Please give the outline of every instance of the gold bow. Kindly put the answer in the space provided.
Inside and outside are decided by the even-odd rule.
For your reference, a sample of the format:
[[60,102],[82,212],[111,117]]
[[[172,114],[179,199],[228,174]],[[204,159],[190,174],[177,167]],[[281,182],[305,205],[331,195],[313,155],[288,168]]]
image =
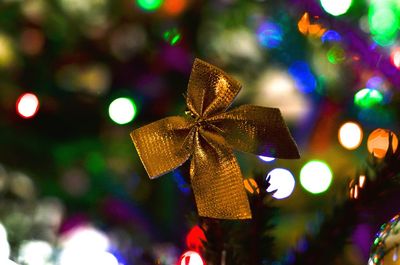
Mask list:
[[190,172],[191,182],[198,210],[199,216],[226,219],[243,219],[252,218],[247,196],[245,191],[241,172],[232,148],[242,151],[280,158],[299,158],[297,147],[278,109],[244,105],[232,110],[225,112],[240,90],[241,84],[218,68],[196,58],[193,66],[189,81],[186,102],[189,114],[187,117],[175,116],[165,118],[135,130],[130,134],[140,158],[150,178],[155,178],[168,172],[178,167],[191,157]]

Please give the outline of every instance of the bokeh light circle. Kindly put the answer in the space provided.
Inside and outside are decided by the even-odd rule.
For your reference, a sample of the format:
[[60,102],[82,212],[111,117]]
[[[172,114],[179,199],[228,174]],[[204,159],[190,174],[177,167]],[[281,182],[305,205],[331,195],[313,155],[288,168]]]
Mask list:
[[399,69],[400,69],[400,48],[398,48],[394,49],[391,53],[391,61],[394,66]]
[[158,9],[162,5],[163,1],[164,0],[137,0],[137,5],[142,9],[146,11],[154,11]]
[[350,7],[352,3],[352,0],[320,0],[321,4],[321,5],[326,12],[334,16],[338,16],[346,13]]
[[37,96],[35,94],[31,93],[25,93],[18,98],[16,105],[17,111],[20,116],[24,118],[30,118],[34,116],[38,112],[39,106],[39,100]]
[[269,179],[269,187],[267,188],[267,192],[271,192],[275,190],[276,190],[274,194],[272,196],[277,199],[283,199],[289,197],[292,193],[294,189],[295,185],[295,181],[293,176],[291,172],[289,170],[281,168],[275,168],[267,175],[267,179]]
[[359,124],[358,124],[354,122],[346,122],[340,127],[338,135],[339,141],[343,147],[347,149],[352,150],[356,149],[361,143],[363,135],[363,133],[362,129]]
[[203,260],[199,254],[197,252],[193,251],[186,251],[181,257],[178,264],[181,265],[203,265],[205,264]]
[[376,89],[366,88],[364,88],[357,92],[354,97],[354,104],[362,108],[369,108],[382,103],[384,99],[384,97],[382,93]]
[[396,135],[392,132],[391,131],[386,129],[379,128],[375,130],[369,135],[367,142],[367,146],[369,153],[373,154],[375,157],[379,158],[383,158],[385,157],[389,147],[389,138],[391,134],[392,139],[392,143],[391,143],[393,151],[394,153],[397,149],[398,145],[398,139]]
[[328,165],[324,162],[316,160],[312,160],[304,165],[300,172],[300,182],[303,188],[309,192],[313,194],[319,194],[325,192],[329,187],[331,183],[332,179],[332,174],[331,170]]
[[277,158],[272,157],[264,156],[259,155],[261,156],[258,156],[260,160],[264,161],[265,162],[271,162],[275,160]]
[[123,97],[115,99],[110,105],[109,108],[109,115],[112,120],[116,123],[121,125],[126,124],[130,122],[135,118],[136,114],[136,106],[133,100],[129,98]]

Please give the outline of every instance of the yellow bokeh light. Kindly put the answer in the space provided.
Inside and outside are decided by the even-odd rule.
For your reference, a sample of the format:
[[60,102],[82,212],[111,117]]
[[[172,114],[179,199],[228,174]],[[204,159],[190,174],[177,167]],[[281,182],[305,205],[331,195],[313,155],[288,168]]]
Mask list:
[[358,124],[354,122],[346,122],[341,126],[339,130],[338,137],[340,143],[343,147],[347,149],[352,150],[356,149],[361,143],[363,137],[363,133],[362,129],[359,124]]
[[369,136],[367,141],[367,145],[368,151],[376,157],[379,158],[384,158],[389,148],[389,138],[391,135],[392,139],[391,145],[394,153],[397,149],[398,145],[398,139],[396,135],[392,132],[390,130],[378,128],[379,129],[374,130]]

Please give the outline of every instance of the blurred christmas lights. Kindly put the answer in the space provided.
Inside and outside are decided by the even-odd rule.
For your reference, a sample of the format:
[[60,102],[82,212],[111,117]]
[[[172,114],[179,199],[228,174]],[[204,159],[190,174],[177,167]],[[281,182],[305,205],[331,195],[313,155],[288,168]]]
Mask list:
[[396,13],[396,8],[394,8],[391,2],[383,0],[384,1],[372,1],[369,8],[368,17],[370,31],[372,35],[373,40],[377,43],[382,46],[386,46],[390,45],[395,42],[400,21],[399,22],[400,17]]
[[292,174],[289,170],[281,168],[276,168],[271,171],[268,174],[266,178],[269,181],[267,182],[271,185],[267,188],[267,192],[271,192],[275,191],[272,196],[277,199],[283,199],[288,197],[291,195],[293,191],[295,186],[295,182],[294,178]]
[[186,251],[180,258],[178,265],[205,265],[205,263],[199,254],[200,253],[198,253],[194,251]]
[[391,144],[392,150],[394,153],[397,149],[398,145],[398,139],[396,135],[392,132],[390,130],[378,128],[372,132],[371,133],[368,138],[367,142],[367,146],[369,153],[373,154],[375,157],[380,158],[384,158],[389,148],[390,137],[391,139]]
[[326,31],[326,29],[320,24],[315,22],[313,23],[310,22],[310,18],[308,13],[307,12],[303,14],[303,15],[299,21],[298,24],[298,29],[303,35],[307,35],[313,37],[321,37]]
[[338,64],[342,62],[346,59],[346,55],[344,50],[341,46],[337,45],[333,45],[328,51],[327,54],[327,58],[330,63],[334,64]]
[[399,47],[394,49],[393,50],[391,53],[391,61],[394,66],[399,69],[400,69],[400,49]]
[[93,227],[87,225],[85,226],[81,226],[69,231],[61,237],[61,242],[62,250],[60,254],[59,261],[59,265],[85,265],[89,264],[108,265],[119,265],[118,260],[111,253],[107,252],[110,248],[110,240],[107,235]]
[[260,190],[256,182],[253,178],[246,178],[248,179],[244,179],[244,186],[247,191],[251,194],[259,194],[260,192]]
[[341,35],[336,31],[332,30],[328,30],[322,35],[321,39],[323,43],[330,42],[340,42],[342,39]]
[[121,125],[126,124],[130,122],[135,118],[137,109],[135,104],[133,100],[129,98],[123,97],[114,100],[109,106],[109,115],[112,120],[116,123]]
[[178,15],[184,11],[187,6],[188,5],[187,0],[165,0],[163,5],[162,6],[163,11],[167,14],[173,16]]
[[308,191],[313,194],[319,194],[325,192],[329,187],[331,183],[332,179],[332,173],[330,167],[326,163],[321,161],[314,160],[305,164],[302,168],[300,172],[300,182],[304,189]]
[[163,35],[164,40],[172,46],[176,45],[181,39],[181,35],[178,30],[177,28],[172,28],[172,29],[165,31]]
[[265,162],[271,162],[275,160],[276,158],[264,156],[259,155],[261,156],[258,156],[260,160],[264,161]]
[[351,150],[356,149],[361,143],[363,135],[362,129],[361,129],[360,125],[354,122],[346,122],[340,127],[338,135],[339,141],[344,148]]
[[51,260],[53,253],[53,249],[51,245],[47,242],[34,240],[35,241],[27,241],[22,244],[19,248],[18,257],[18,262],[27,265],[38,265],[49,264]]
[[197,251],[200,251],[204,246],[204,242],[206,242],[206,238],[203,230],[197,225],[195,225],[189,232],[186,237],[186,245],[189,249]]
[[354,97],[354,103],[358,106],[362,108],[369,108],[382,103],[384,98],[382,93],[376,89],[364,88],[357,92]]
[[152,12],[150,11],[154,11],[161,7],[162,3],[163,5],[163,0],[137,0],[137,4],[142,10]]
[[19,97],[16,103],[16,108],[19,115],[24,118],[32,118],[38,112],[39,106],[39,101],[36,95],[32,93],[25,93]]
[[320,0],[321,4],[321,5],[326,12],[334,16],[337,16],[342,15],[346,13],[350,7],[352,3],[352,0],[338,0],[334,1],[330,0]]
[[6,260],[8,260],[10,253],[10,248],[7,237],[7,232],[5,228],[1,222],[0,225],[0,263],[1,263]]
[[304,93],[309,93],[313,92],[316,88],[317,87],[317,83],[316,79],[309,66],[305,61],[297,61],[293,63],[292,63],[288,70],[291,75],[295,81],[296,85],[297,88]]
[[257,36],[258,40],[261,45],[262,46],[268,48],[276,48],[282,43],[283,39],[283,32],[279,24],[273,23],[275,22],[266,21],[259,26],[257,30]]

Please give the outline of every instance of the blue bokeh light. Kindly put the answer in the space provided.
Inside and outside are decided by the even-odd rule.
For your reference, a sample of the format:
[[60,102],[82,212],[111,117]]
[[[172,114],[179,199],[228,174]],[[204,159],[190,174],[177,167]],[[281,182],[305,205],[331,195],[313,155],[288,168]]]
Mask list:
[[333,30],[328,30],[322,35],[321,39],[323,43],[330,42],[340,42],[342,38],[340,34],[337,32]]
[[266,21],[259,26],[257,30],[257,38],[259,42],[263,47],[270,48],[275,48],[279,47],[283,40],[283,32],[281,26],[273,22],[267,21]]
[[290,66],[288,71],[290,75],[294,78],[297,88],[301,91],[305,93],[310,93],[314,91],[317,87],[317,81],[308,64],[304,61],[296,61]]

